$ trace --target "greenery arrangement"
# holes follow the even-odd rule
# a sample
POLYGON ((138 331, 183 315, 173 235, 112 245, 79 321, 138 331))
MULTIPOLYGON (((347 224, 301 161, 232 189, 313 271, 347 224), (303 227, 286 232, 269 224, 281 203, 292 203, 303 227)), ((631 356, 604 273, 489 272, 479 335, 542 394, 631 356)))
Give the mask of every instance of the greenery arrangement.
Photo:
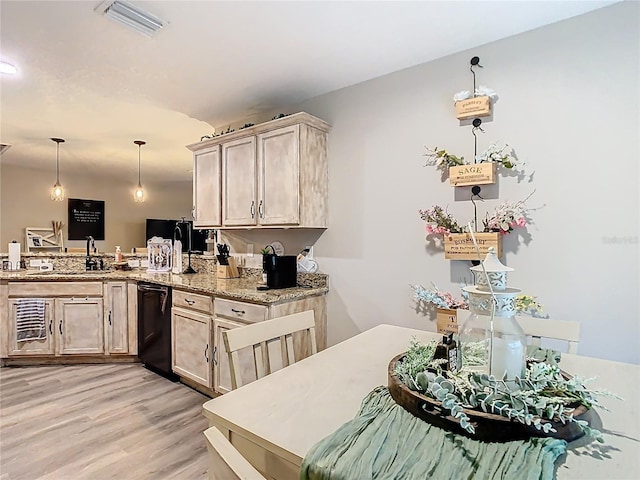
POLYGON ((534 427, 544 433, 556 432, 553 425, 543 419, 563 422, 575 422, 583 432, 600 442, 604 442, 601 432, 589 426, 586 421, 574 418, 574 410, 579 404, 589 408, 597 407, 607 409, 597 400, 598 395, 622 399, 611 392, 600 390, 589 390, 583 385, 592 379, 584 380, 576 375, 568 380, 564 378, 555 362, 528 361, 525 376, 514 380, 498 379, 491 375, 465 371, 464 365, 462 370, 454 374, 441 368, 443 361, 433 359, 436 347, 435 341, 424 344, 413 338, 403 360, 396 365, 395 372, 401 381, 411 389, 440 402, 468 433, 476 433, 464 409, 474 409, 503 416, 534 427))
MULTIPOLYGON (((476 162, 481 163, 494 162, 508 169, 513 169, 516 165, 517 161, 514 150, 507 144, 502 145, 498 142, 495 142, 475 158, 476 162)), ((462 156, 458 156, 438 147, 432 149, 425 146, 426 152, 424 156, 428 157, 425 166, 434 166, 448 173, 449 167, 465 165, 471 164, 462 156)))
MULTIPOLYGON (((410 285, 414 293, 414 299, 417 301, 425 302, 439 308, 452 309, 468 309, 468 294, 463 291, 460 299, 453 296, 450 292, 442 291, 432 282, 432 288, 426 288, 421 285, 410 285)), ((536 301, 536 297, 524 294, 520 294, 516 296, 515 302, 516 312, 520 314, 529 314, 533 316, 540 315, 543 311, 543 305, 536 301)))
MULTIPOLYGON (((513 203, 505 202, 496 207, 494 211, 491 215, 487 213, 483 223, 483 232, 498 232, 504 235, 512 232, 515 228, 524 227, 532 223, 529 214, 529 209, 524 205, 534 192, 532 192, 526 199, 513 203)), ((422 220, 426 222, 426 230, 429 235, 446 235, 452 233, 463 233, 468 230, 461 226, 455 217, 440 206, 435 204, 431 209, 421 210, 418 211, 422 220)))
POLYGON ((425 165, 430 166, 435 166, 444 170, 448 170, 449 167, 467 164, 462 156, 459 157, 446 151, 446 150, 436 147, 432 149, 425 147, 427 153, 424 154, 428 159, 425 165))
POLYGON ((460 226, 455 218, 441 207, 436 205, 431 209, 423 210, 419 210, 419 213, 422 219, 427 222, 426 229, 429 234, 442 235, 450 233, 463 233, 463 227, 460 226))

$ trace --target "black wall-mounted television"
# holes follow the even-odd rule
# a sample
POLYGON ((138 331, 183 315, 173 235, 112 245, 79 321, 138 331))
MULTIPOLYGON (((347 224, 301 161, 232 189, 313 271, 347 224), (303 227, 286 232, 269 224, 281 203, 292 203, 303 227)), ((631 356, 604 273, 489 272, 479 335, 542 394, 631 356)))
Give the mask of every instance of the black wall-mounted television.
MULTIPOLYGON (((160 219, 146 219, 146 241, 155 236, 168 239, 174 239, 174 233, 178 220, 160 219)), ((198 251, 201 252, 206 250, 205 240, 207 236, 207 230, 192 230, 192 243, 191 248, 192 252, 198 251)), ((188 250, 188 236, 187 225, 182 224, 179 226, 182 234, 182 251, 185 252, 188 250)), ((188 224, 193 224, 189 220, 188 224)))

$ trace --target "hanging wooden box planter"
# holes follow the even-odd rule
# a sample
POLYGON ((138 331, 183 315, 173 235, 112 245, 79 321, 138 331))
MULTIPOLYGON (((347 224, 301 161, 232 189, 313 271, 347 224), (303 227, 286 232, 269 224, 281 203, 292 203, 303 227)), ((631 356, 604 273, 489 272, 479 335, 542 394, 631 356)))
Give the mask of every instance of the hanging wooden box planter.
POLYGON ((480 257, 479 259, 470 233, 452 234, 444 234, 445 259, 454 260, 483 260, 490 247, 494 247, 498 257, 502 256, 502 241, 500 233, 488 232, 490 233, 474 233, 476 238, 480 252, 480 257))
POLYGON ((436 325, 438 334, 448 335, 449 333, 453 333, 457 334, 459 329, 457 318, 457 310, 453 309, 437 308, 436 325))
POLYGON ((450 184, 454 186, 466 186, 492 184, 496 182, 496 162, 488 162, 486 163, 481 163, 468 165, 454 166, 449 168, 449 172, 450 184))
POLYGON ((491 101, 489 96, 479 96, 456 102, 455 101, 456 117, 461 120, 475 117, 482 117, 491 115, 491 101))

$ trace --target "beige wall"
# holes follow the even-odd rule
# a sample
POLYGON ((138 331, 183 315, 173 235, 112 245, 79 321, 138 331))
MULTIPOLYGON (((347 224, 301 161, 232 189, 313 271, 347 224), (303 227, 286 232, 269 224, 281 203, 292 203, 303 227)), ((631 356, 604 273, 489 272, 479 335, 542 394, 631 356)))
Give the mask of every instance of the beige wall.
MULTIPOLYGON (((191 182, 184 182, 168 184, 150 184, 143 182, 146 193, 146 202, 137 205, 132 197, 133 186, 131 181, 120 182, 107 178, 77 176, 61 171, 61 181, 66 191, 66 198, 78 198, 105 201, 105 240, 95 242, 100 251, 115 252, 115 245, 120 245, 125 253, 130 251, 132 247, 145 245, 145 218, 179 219, 182 215, 191 218, 192 188, 191 182)), ((57 202, 50 200, 50 190, 55 180, 55 173, 1 164, 0 173, 0 251, 7 252, 7 243, 14 239, 22 242, 24 251, 24 227, 49 227, 52 220, 62 221, 64 225, 65 246, 78 247, 86 246, 84 241, 67 241, 67 201, 57 202)))
MULTIPOLYGON (((473 141, 469 126, 460 126, 453 109, 452 94, 472 87, 469 59, 477 54, 485 68, 478 70, 478 83, 491 87, 499 93, 493 121, 486 121, 478 142, 480 151, 497 139, 508 142, 526 164, 527 179, 501 176, 496 189, 484 188, 486 201, 478 206, 480 218, 500 201, 517 201, 536 191, 528 203, 534 223, 524 234, 506 236, 504 262, 516 269, 508 283, 538 297, 552 318, 581 321, 580 354, 640 363, 639 266, 639 73, 639 2, 623 2, 594 12, 318 97, 299 107, 333 124, 329 142, 330 226, 317 242, 314 251, 323 272, 329 274, 328 337, 332 344, 381 323, 435 330, 434 318, 415 313, 409 284, 435 282, 440 288, 458 293, 460 281, 469 281, 469 262, 445 260, 441 251, 428 248, 418 210, 441 204, 465 223, 474 216, 467 192, 457 194, 433 167, 424 167, 424 146, 443 147, 472 159, 473 141)), ((380 44, 380 55, 394 55, 380 44)))

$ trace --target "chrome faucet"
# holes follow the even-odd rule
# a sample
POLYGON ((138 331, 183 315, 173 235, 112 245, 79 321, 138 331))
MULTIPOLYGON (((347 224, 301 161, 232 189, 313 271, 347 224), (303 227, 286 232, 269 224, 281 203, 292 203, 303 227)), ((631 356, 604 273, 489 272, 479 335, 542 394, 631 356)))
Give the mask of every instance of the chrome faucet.
POLYGON ((90 248, 95 248, 94 240, 92 236, 87 236, 86 251, 86 256, 85 269, 86 271, 93 270, 97 270, 97 264, 96 260, 91 258, 90 248))

